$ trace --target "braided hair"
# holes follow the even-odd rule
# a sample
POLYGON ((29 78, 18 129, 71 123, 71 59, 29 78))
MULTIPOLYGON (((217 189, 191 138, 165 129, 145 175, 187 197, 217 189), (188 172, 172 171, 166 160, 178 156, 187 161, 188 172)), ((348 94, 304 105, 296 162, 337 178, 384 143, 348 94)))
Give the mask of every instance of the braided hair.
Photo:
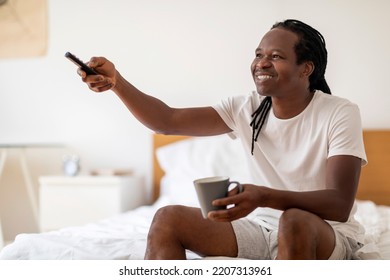
MULTIPOLYGON (((309 77, 309 88, 310 92, 314 92, 316 90, 320 90, 325 93, 331 94, 330 89, 325 79, 325 72, 327 64, 327 52, 324 37, 317 30, 306 24, 300 21, 292 19, 289 19, 282 22, 278 22, 273 25, 271 29, 280 28, 290 31, 298 35, 299 39, 297 44, 294 47, 297 59, 296 63, 298 65, 306 61, 311 61, 314 65, 313 73, 309 77)), ((250 124, 252 128, 252 143, 251 152, 253 156, 254 145, 264 124, 272 105, 272 100, 270 96, 266 96, 262 101, 260 105, 252 115, 252 120, 250 124)))

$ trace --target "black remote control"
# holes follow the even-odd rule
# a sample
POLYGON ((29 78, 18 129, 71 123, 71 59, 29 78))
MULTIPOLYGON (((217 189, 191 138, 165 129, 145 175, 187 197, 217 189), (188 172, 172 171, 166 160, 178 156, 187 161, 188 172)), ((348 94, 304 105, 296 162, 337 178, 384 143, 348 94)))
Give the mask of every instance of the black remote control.
POLYGON ((66 57, 78 66, 88 75, 98 75, 98 73, 74 55, 72 53, 68 52, 66 52, 65 57, 66 57))

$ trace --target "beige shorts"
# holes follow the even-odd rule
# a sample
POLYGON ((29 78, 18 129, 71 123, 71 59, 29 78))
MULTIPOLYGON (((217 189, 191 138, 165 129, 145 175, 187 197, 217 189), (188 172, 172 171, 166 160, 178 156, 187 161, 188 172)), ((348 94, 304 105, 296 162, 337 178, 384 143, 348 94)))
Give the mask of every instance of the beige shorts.
MULTIPOLYGON (((278 234, 276 230, 269 230, 250 220, 245 218, 231 222, 236 236, 238 247, 238 258, 253 259, 264 259, 262 260, 276 259, 278 247, 277 234, 278 234)), ((358 259, 355 252, 363 246, 363 245, 335 230, 336 242, 334 250, 329 259, 331 260, 354 259, 358 259)))

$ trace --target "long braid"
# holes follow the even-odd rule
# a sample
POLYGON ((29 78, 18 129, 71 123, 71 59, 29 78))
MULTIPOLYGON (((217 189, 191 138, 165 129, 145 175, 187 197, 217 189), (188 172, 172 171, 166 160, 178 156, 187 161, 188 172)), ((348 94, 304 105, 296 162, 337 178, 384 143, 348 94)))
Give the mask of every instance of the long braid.
POLYGON ((262 127, 267 117, 272 104, 272 98, 268 96, 263 99, 263 100, 258 108, 252 115, 252 120, 250 124, 252 128, 252 137, 251 154, 253 155, 254 146, 254 142, 258 141, 257 140, 262 127))
MULTIPOLYGON (((298 20, 289 19, 275 24, 274 24, 271 29, 278 28, 282 28, 294 32, 299 36, 299 40, 295 47, 298 65, 306 61, 312 61, 314 65, 314 69, 309 78, 309 88, 310 92, 314 92, 316 90, 320 90, 325 93, 330 94, 332 93, 325 79, 325 72, 327 64, 327 52, 324 38, 320 32, 308 25, 298 20)), ((272 101, 271 97, 267 96, 263 100, 259 106, 252 115, 252 120, 250 124, 252 128, 252 138, 251 153, 253 156, 254 144, 257 140, 261 130, 272 106, 272 101)))

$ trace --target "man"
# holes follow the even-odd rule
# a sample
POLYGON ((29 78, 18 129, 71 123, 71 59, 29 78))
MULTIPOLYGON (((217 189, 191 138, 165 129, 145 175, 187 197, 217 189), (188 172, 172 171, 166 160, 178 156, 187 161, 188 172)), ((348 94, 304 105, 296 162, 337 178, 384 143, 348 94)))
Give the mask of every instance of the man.
POLYGON ((324 77, 327 60, 325 41, 319 32, 301 21, 288 20, 276 24, 265 34, 256 50, 251 69, 257 92, 251 95, 230 98, 212 107, 189 108, 179 109, 170 107, 161 101, 140 91, 122 77, 111 62, 103 58, 93 57, 89 63, 100 75, 86 75, 83 71, 78 70, 83 79, 93 91, 100 92, 110 89, 115 92, 138 120, 157 133, 197 136, 207 136, 227 133, 233 137, 239 137, 250 159, 251 171, 256 185, 243 184, 243 192, 230 191, 228 197, 214 201, 214 205, 235 205, 229 209, 210 212, 207 219, 203 219, 199 209, 182 206, 167 206, 157 211, 150 229, 145 259, 185 259, 185 248, 206 256, 224 256, 257 259, 348 259, 356 257, 356 252, 363 244, 363 228, 353 218, 355 207, 354 203, 361 167, 366 161, 362 137, 360 114, 357 106, 344 99, 332 96, 324 77))

